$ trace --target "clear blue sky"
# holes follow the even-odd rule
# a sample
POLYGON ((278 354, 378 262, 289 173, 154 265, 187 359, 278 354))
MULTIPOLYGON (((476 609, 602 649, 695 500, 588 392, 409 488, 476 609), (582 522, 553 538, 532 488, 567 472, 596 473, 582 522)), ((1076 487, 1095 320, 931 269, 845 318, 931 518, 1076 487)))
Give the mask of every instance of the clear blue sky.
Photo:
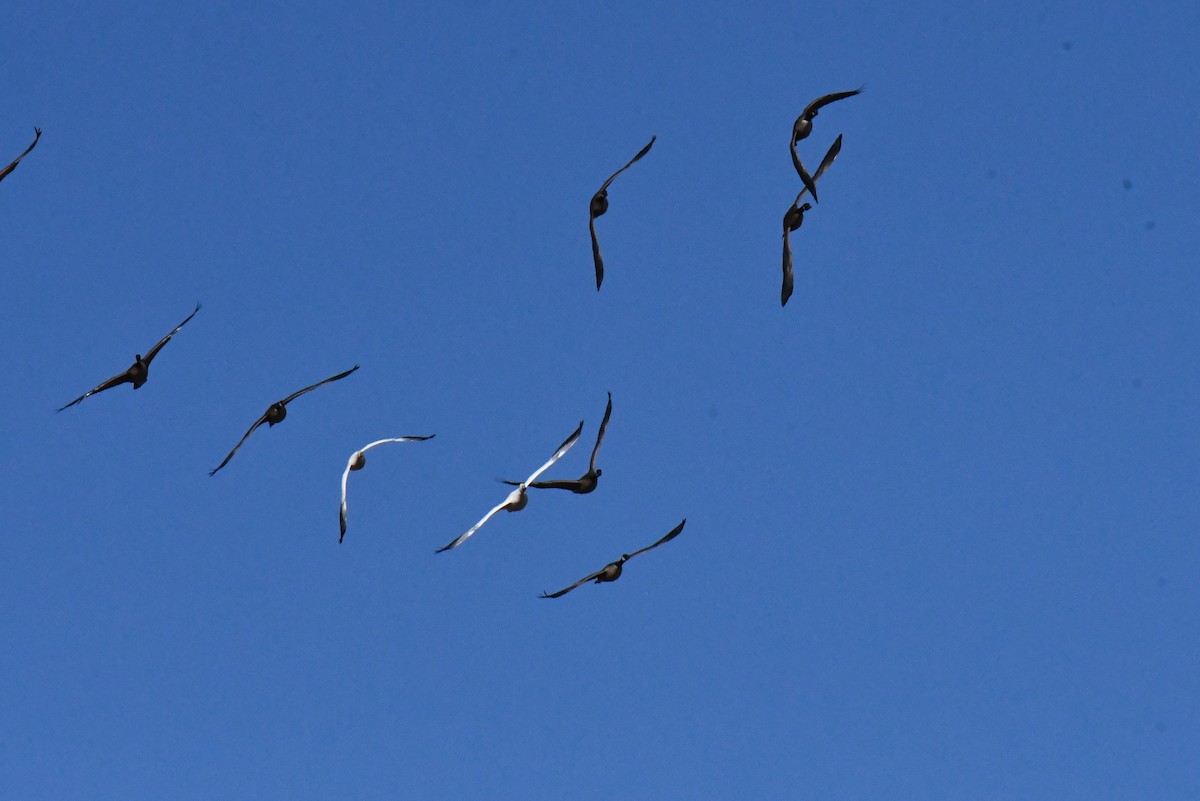
POLYGON ((1030 9, 998 4, 752 4, 376 4, 19 4, 5 11, 0 163, 16 156, 42 126, 41 144, 0 186, 4 273, 0 305, 5 530, 0 555, 0 795, 15 799, 1063 799, 1200 797, 1200 270, 1200 95, 1194 3, 1076 3, 1030 9), (839 132, 845 144, 794 242, 797 291, 779 308, 781 218, 800 187, 786 149, 793 118, 816 95, 863 86, 864 94, 824 109, 800 154, 813 165, 839 132), (496 479, 526 476, 584 418, 583 440, 548 476, 581 475, 609 390, 615 403, 592 495, 541 492, 449 554, 432 554, 505 496, 496 479), (204 310, 158 354, 144 388, 117 387, 56 415, 54 409, 127 366, 200 302, 204 310), (358 363, 355 375, 295 401, 283 425, 258 430, 221 474, 206 476, 270 402, 358 363), (654 134, 655 149, 614 183, 599 229, 608 275, 596 293, 587 232, 588 198, 654 134), (557 601, 538 598, 659 537, 687 516, 681 537, 630 564, 619 583, 583 587, 557 601), (351 482, 350 532, 337 544, 338 481, 349 454, 375 438, 435 433, 434 441, 378 448, 351 482))

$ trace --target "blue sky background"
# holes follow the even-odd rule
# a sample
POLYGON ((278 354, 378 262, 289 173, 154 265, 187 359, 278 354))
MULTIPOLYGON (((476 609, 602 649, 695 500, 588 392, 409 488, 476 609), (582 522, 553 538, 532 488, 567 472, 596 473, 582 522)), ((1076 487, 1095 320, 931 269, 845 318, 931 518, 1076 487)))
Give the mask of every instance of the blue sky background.
POLYGON ((613 4, 565 8, 549 4, 25 4, 5 11, 0 163, 18 155, 41 125, 41 144, 0 186, 4 273, 0 310, 6 526, 0 565, 0 784, 11 799, 628 798, 1194 799, 1200 795, 1200 365, 1197 8, 1194 4, 1070 3, 1036 10, 996 4, 613 4), (527 476, 583 418, 583 440, 548 476, 582 474, 608 390, 615 401, 595 494, 535 493, 522 513, 499 516, 456 552, 432 554, 505 496, 495 479, 527 476), (797 292, 779 308, 781 217, 801 187, 786 150, 793 118, 817 95, 866 85, 864 94, 824 109, 800 155, 814 165, 839 132, 846 142, 794 242, 797 292), (201 301, 205 308, 161 352, 141 390, 120 386, 56 415, 54 409, 129 365, 201 301), (295 401, 281 427, 260 429, 216 478, 206 476, 270 402, 358 363, 359 373, 295 401), (614 183, 599 229, 608 275, 596 293, 587 234, 588 198, 654 134, 655 149, 614 183), (349 533, 337 544, 338 481, 348 455, 374 438, 435 433, 431 442, 379 447, 351 483, 349 533), (631 563, 621 581, 538 599, 663 534, 686 516, 679 539, 631 563))

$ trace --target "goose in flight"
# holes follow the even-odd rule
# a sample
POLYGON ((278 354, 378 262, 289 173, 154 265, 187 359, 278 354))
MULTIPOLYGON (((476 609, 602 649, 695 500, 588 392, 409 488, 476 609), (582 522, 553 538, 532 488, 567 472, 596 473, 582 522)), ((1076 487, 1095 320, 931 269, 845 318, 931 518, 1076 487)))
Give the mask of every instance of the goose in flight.
POLYGON ((412 436, 383 439, 370 443, 354 453, 349 459, 341 480, 340 529, 339 543, 343 541, 347 526, 347 488, 350 472, 362 469, 366 464, 365 453, 375 447, 387 443, 399 443, 415 441, 424 441, 432 438, 436 435, 412 436))
POLYGON ((814 177, 810 175, 799 160, 796 148, 798 142, 808 137, 812 130, 812 120, 817 116, 820 109, 830 103, 856 95, 863 91, 861 87, 856 90, 828 94, 818 98, 808 105, 794 123, 790 144, 791 157, 795 168, 805 186, 813 197, 814 204, 818 200, 814 177))
MULTIPOLYGON (((790 232, 797 230, 802 226, 804 213, 812 207, 806 202, 800 205, 801 200, 807 191, 807 187, 800 192, 795 201, 785 214, 783 221, 783 280, 781 292, 781 305, 785 306, 793 291, 794 275, 790 242, 790 232)), ((814 182, 821 177, 840 152, 842 141, 840 133, 822 161, 813 177, 814 182)))
POLYGON ((34 148, 40 139, 42 132, 41 128, 35 128, 35 139, 24 152, 8 165, 0 172, 0 180, 2 180, 10 174, 18 165, 34 148))
MULTIPOLYGON (((529 483, 528 487, 540 489, 545 488, 565 489, 577 494, 586 494, 591 492, 598 486, 598 479, 602 474, 602 470, 596 468, 596 458, 612 412, 612 404, 611 393, 608 393, 608 401, 605 412, 591 457, 588 472, 576 480, 540 481, 529 483)), ((501 482, 511 486, 520 486, 521 482, 507 481, 501 482)))
POLYGON ((610 176, 593 196, 589 205, 589 225, 595 270, 597 291, 599 291, 604 275, 604 267, 594 224, 595 218, 603 215, 608 209, 607 189, 614 179, 648 153, 657 138, 653 135, 648 144, 643 148, 625 165, 610 176))
POLYGON ((529 478, 522 482, 509 494, 505 500, 493 508, 478 522, 463 534, 444 547, 437 549, 434 553, 440 553, 458 547, 501 510, 513 512, 523 509, 527 504, 528 498, 526 490, 539 475, 550 467, 559 459, 576 443, 582 431, 583 421, 580 421, 579 426, 559 447, 548 461, 536 470, 529 478))
POLYGON ((574 584, 552 594, 541 593, 540 598, 557 598, 586 583, 594 580, 596 584, 615 581, 621 576, 624 563, 636 556, 651 550, 675 538, 683 529, 686 523, 686 517, 683 521, 656 543, 629 554, 625 554, 618 560, 607 565, 600 570, 581 579, 574 584))
POLYGON ((265 421, 270 427, 284 420, 287 414, 287 404, 304 394, 324 385, 344 378, 359 369, 359 365, 355 365, 351 369, 300 390, 271 405, 262 416, 258 418, 225 458, 218 467, 209 472, 209 476, 212 476, 226 465, 249 436, 265 421))
POLYGON ((59 412, 79 403, 86 398, 92 395, 125 383, 132 383, 135 390, 139 388, 147 381, 149 368, 152 361, 158 353, 165 345, 202 307, 198 302, 193 312, 149 350, 144 357, 140 354, 136 354, 134 363, 125 371, 109 379, 57 410, 59 412))

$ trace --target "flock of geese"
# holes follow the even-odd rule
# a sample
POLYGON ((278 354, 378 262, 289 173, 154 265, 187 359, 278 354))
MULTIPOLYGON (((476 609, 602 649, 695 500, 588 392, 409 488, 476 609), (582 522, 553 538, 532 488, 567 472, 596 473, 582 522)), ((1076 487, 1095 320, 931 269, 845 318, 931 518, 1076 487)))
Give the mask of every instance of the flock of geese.
MULTIPOLYGON (((780 303, 785 306, 793 290, 794 276, 789 234, 799 229, 811 204, 802 201, 807 193, 814 203, 818 203, 817 182, 840 153, 842 141, 840 133, 814 172, 810 174, 799 158, 796 145, 812 133, 813 120, 823 106, 861 93, 860 89, 823 95, 808 105, 794 123, 790 141, 790 155, 803 187, 783 217, 783 280, 780 303)), ((459 547, 501 511, 516 512, 527 506, 529 489, 558 489, 586 495, 596 489, 602 472, 595 463, 612 413, 611 391, 586 471, 579 479, 538 481, 539 477, 566 455, 582 435, 584 421, 561 443, 548 460, 522 481, 503 481, 514 489, 467 531, 435 552, 440 553, 459 547)), ((59 412, 76 405, 90 396, 130 382, 135 390, 147 382, 151 363, 163 348, 201 309, 199 302, 190 314, 143 355, 137 354, 132 365, 59 408, 59 412)), ((315 389, 346 378, 360 368, 356 366, 299 390, 272 404, 249 428, 216 468, 209 472, 210 478, 227 465, 250 436, 265 422, 271 428, 286 418, 288 404, 315 389)), ((602 286, 604 267, 594 221, 609 209, 608 188, 618 176, 649 153, 657 138, 653 137, 638 153, 604 182, 589 202, 589 225, 597 291, 602 286)), ((588 582, 602 583, 617 581, 627 561, 670 541, 681 533, 686 523, 686 518, 656 542, 619 558, 558 592, 541 594, 541 598, 557 598, 588 582)), ((350 456, 341 479, 340 527, 339 544, 345 537, 348 516, 347 494, 350 472, 363 469, 366 462, 366 452, 384 444, 427 441, 435 436, 431 434, 380 439, 364 446, 350 456)), ((0 172, 0 180, 6 178, 37 145, 43 131, 35 127, 35 138, 25 151, 0 172)))

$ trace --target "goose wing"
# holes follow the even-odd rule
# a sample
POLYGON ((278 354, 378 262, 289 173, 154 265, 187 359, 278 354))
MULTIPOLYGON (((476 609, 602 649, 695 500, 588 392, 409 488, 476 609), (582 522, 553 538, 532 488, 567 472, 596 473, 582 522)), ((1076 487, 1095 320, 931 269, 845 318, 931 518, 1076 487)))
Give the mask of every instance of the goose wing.
POLYGON ((129 376, 130 370, 126 370, 120 374, 116 375, 80 396, 64 406, 55 411, 60 412, 79 403, 84 399, 90 396, 132 380, 129 376))
POLYGON ((861 87, 855 90, 831 93, 819 97, 806 106, 801 116, 801 119, 812 119, 820 109, 829 104, 861 93, 865 87, 861 87))
POLYGON ((550 594, 544 592, 538 597, 543 598, 557 598, 586 583, 593 580, 598 577, 604 572, 605 568, 601 569, 581 579, 575 583, 557 592, 550 594))
POLYGON ((528 486, 541 474, 550 467, 564 455, 575 443, 579 438, 582 431, 583 421, 581 420, 576 430, 560 445, 551 458, 523 482, 523 486, 528 486))
POLYGON ((649 152, 656 139, 656 134, 632 159, 608 178, 599 190, 598 194, 604 192, 617 176, 626 170, 649 152))
POLYGON ((589 226, 594 264, 597 290, 599 291, 604 275, 604 268, 603 261, 594 224, 595 216, 589 213, 589 226))
POLYGON ((493 508, 480 520, 466 532, 447 545, 436 550, 435 553, 440 553, 457 547, 468 539, 497 513, 503 509, 510 503, 516 500, 525 489, 518 487, 502 502, 493 508))
POLYGON ((589 472, 595 472, 595 468, 597 455, 604 437, 612 412, 612 401, 611 392, 609 392, 606 408, 599 430, 596 443, 592 452, 589 464, 589 472))
POLYGON ((22 160, 26 156, 34 149, 40 139, 42 132, 41 128, 35 128, 35 139, 27 148, 24 152, 8 165, 0 172, 0 180, 3 180, 7 175, 13 171, 22 160))
POLYGON ((344 378, 359 369, 360 365, 356 365, 350 369, 293 393, 279 402, 285 406, 298 397, 319 387, 324 385, 344 378))
POLYGON ((348 514, 347 501, 347 495, 348 479, 355 456, 357 452, 349 458, 341 480, 341 493, 340 514, 339 518, 340 524, 340 529, 339 544, 343 541, 347 528, 347 518, 348 514))
POLYGON ((267 413, 265 413, 257 420, 253 424, 219 465, 209 473, 210 477, 224 467, 232 458, 237 451, 253 432, 255 430, 267 420, 267 413))
POLYGON ((651 545, 634 552, 628 556, 627 561, 638 555, 651 550, 675 538, 683 529, 686 523, 686 518, 666 535, 658 541, 651 545))
POLYGON ((190 321, 201 308, 201 304, 197 303, 193 312, 169 333, 150 349, 150 351, 145 355, 144 360, 148 365, 165 344, 188 322, 190 321))

